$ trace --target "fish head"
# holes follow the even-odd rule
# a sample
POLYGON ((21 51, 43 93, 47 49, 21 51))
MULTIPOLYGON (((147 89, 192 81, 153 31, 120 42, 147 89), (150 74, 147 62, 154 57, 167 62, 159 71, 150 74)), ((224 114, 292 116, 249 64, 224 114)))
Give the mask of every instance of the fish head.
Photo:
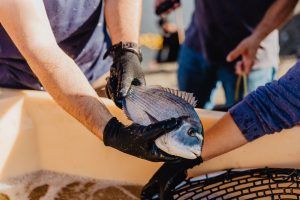
POLYGON ((198 157, 200 157, 203 140, 203 129, 202 125, 200 121, 195 121, 188 118, 189 119, 184 119, 182 124, 179 128, 160 137, 155 141, 156 145, 161 149, 167 153, 178 156, 188 159, 194 159, 198 157))

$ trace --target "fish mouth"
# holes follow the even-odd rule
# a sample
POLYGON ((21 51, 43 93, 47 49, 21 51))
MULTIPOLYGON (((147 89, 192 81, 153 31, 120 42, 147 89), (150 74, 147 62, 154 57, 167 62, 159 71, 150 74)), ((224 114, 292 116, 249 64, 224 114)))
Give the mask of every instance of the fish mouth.
POLYGON ((200 157, 201 153, 201 149, 200 148, 198 149, 194 149, 193 148, 192 153, 197 157, 195 158, 200 157))
POLYGON ((184 158, 188 159, 192 159, 190 160, 195 159, 201 156, 200 155, 200 154, 196 152, 190 152, 188 156, 184 156, 184 158))
POLYGON ((202 134, 198 133, 197 135, 196 133, 196 137, 202 144, 203 138, 202 134))

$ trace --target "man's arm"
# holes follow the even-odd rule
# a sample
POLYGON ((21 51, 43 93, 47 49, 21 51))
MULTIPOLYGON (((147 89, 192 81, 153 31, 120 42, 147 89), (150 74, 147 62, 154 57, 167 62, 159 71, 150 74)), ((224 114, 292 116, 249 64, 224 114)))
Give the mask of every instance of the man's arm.
POLYGON ((220 121, 206 132, 202 155, 204 160, 207 160, 211 158, 227 152, 249 142, 268 134, 272 134, 281 130, 291 128, 299 124, 300 120, 300 61, 298 61, 288 72, 277 81, 272 82, 260 87, 248 95, 240 102, 232 108, 229 111, 220 121))
POLYGON ((237 148, 247 143, 249 143, 248 142, 245 137, 237 126, 229 113, 226 113, 224 117, 219 121, 211 128, 207 131, 206 130, 202 151, 201 156, 204 161, 208 160, 237 148))
POLYGON ((237 73, 240 74, 244 72, 247 74, 251 71, 251 69, 254 64, 256 57, 256 53, 263 39, 268 36, 271 32, 282 25, 291 15, 293 10, 297 4, 298 0, 277 0, 269 8, 261 21, 257 26, 253 33, 248 37, 241 41, 237 47, 228 54, 227 59, 228 62, 232 62, 240 56, 242 56, 242 61, 238 62, 236 67, 237 73))
POLYGON ((113 63, 110 69, 110 77, 107 83, 106 90, 108 94, 108 97, 112 99, 118 107, 122 108, 122 99, 127 95, 131 85, 145 85, 145 81, 144 74, 141 67, 141 61, 142 61, 138 43, 139 39, 141 16, 141 8, 142 0, 105 0, 105 17, 112 41, 113 46, 108 51, 106 54, 113 56, 113 63), (130 43, 131 47, 127 47, 130 43))
POLYGON ((110 34, 113 45, 118 43, 122 41, 125 42, 133 42, 138 43, 139 41, 140 26, 141 22, 142 0, 105 0, 105 18, 110 34))
POLYGON ((7 32, 28 63, 32 70, 39 79, 45 88, 60 106, 84 125, 99 138, 103 140, 105 145, 134 156, 152 161, 173 161, 179 158, 167 154, 158 149, 154 142, 156 138, 178 127, 181 123, 181 119, 170 119, 146 126, 135 124, 126 127, 110 114, 93 89, 75 62, 62 51, 57 44, 49 23, 44 6, 43 1, 27 0, 2 0, 0 3, 0 21, 7 32))
POLYGON ((14 42, 30 66, 32 70, 37 76, 45 88, 59 105, 83 124, 98 137, 102 139, 102 133, 105 126, 112 116, 100 100, 75 62, 63 52, 57 44, 49 23, 44 6, 43 1, 27 0, 2 0, 0 4, 0 21, 3 26, 14 42))
POLYGON ((208 130, 205 133, 201 156, 200 158, 193 160, 183 160, 177 163, 165 163, 153 176, 143 189, 141 195, 142 199, 149 199, 155 195, 160 195, 161 199, 171 199, 167 196, 172 194, 172 190, 187 177, 187 170, 199 164, 204 160, 205 161, 230 151, 267 134, 271 134, 275 132, 279 132, 283 129, 291 128, 299 124, 300 120, 300 60, 286 74, 277 81, 274 81, 258 88, 257 90, 252 92, 239 103, 229 110, 224 117, 208 130))

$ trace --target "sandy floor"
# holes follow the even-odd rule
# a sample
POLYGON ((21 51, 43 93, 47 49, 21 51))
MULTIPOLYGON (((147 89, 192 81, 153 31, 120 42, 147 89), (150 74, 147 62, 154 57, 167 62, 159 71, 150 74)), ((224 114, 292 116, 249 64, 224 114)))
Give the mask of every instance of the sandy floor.
POLYGON ((135 185, 129 185, 129 184, 112 181, 102 180, 98 180, 76 176, 46 171, 37 172, 19 177, 0 183, 0 200, 71 200, 122 200, 138 200, 140 194, 141 186, 135 185))

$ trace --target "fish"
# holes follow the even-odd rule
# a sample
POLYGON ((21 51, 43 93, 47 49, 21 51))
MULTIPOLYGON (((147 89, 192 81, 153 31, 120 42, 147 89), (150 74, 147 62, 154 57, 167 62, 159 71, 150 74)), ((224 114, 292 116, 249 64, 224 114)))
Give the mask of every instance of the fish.
POLYGON ((189 93, 173 89, 161 87, 162 86, 136 86, 132 85, 128 92, 127 96, 122 101, 123 110, 129 120, 141 125, 149 125, 154 123, 172 118, 183 117, 183 122, 179 128, 163 135, 156 139, 155 143, 159 149, 171 155, 177 156, 188 159, 194 159, 200 156, 201 154, 203 139, 203 127, 199 117, 195 110, 196 100, 192 93, 189 93))

